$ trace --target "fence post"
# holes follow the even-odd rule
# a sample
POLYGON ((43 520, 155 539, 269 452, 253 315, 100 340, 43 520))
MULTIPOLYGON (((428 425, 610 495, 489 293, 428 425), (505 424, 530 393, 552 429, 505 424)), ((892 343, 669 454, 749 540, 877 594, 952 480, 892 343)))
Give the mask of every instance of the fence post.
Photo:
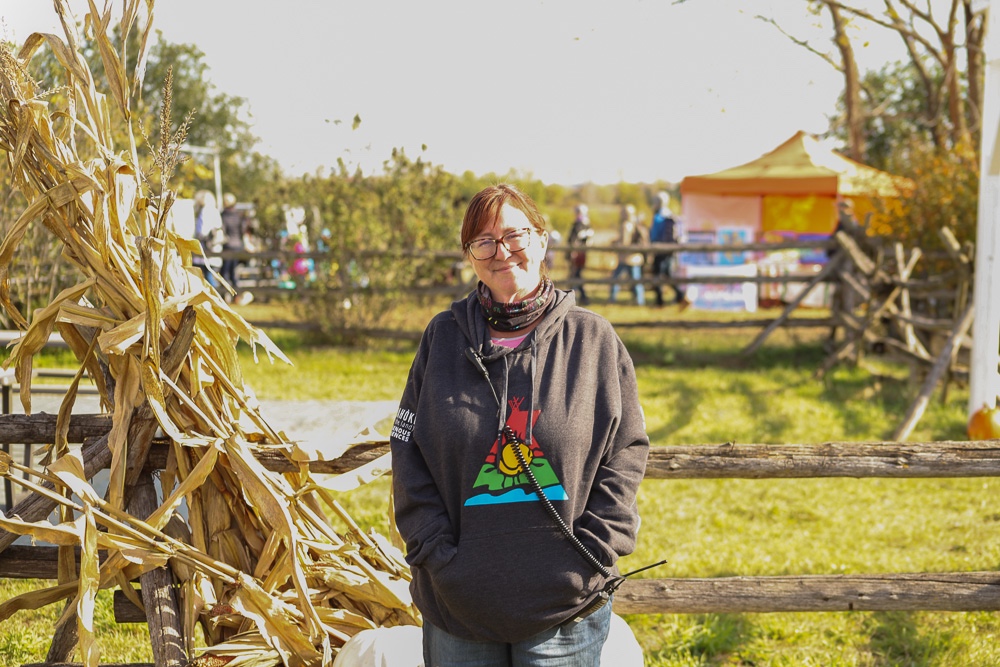
MULTIPOLYGON (((11 393, 12 387, 15 377, 15 371, 12 369, 2 369, 0 372, 0 392, 2 392, 2 414, 11 414, 11 393)), ((4 482, 4 511, 8 513, 13 506, 13 490, 11 481, 5 477, 4 482)), ((5 442, 2 445, 3 452, 10 455, 10 444, 5 442)))

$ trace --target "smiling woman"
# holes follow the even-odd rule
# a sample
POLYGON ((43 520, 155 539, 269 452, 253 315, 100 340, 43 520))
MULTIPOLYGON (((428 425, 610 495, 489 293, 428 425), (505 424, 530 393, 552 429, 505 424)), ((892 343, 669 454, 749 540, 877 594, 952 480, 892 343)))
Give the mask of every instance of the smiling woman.
POLYGON ((395 516, 413 576, 411 592, 424 617, 424 664, 508 664, 540 665, 559 655, 565 665, 597 665, 612 622, 610 597, 624 579, 617 573, 616 560, 634 550, 638 522, 635 503, 649 448, 631 359, 607 319, 576 306, 574 293, 557 290, 544 272, 548 235, 535 203, 515 187, 502 184, 486 188, 473 197, 464 216, 461 241, 480 281, 476 290, 433 319, 425 331, 412 366, 391 435, 395 516))
MULTIPOLYGON (((481 282, 480 298, 491 301, 485 308, 499 316, 512 311, 532 310, 541 316, 540 308, 551 295, 552 284, 545 272, 545 259, 548 237, 544 219, 533 201, 511 186, 499 185, 474 198, 467 209, 462 228, 462 240, 466 253, 471 257, 473 269, 481 282)), ((500 316, 493 319, 488 319, 501 338, 510 332, 500 316)), ((511 329, 522 335, 529 333, 537 318, 511 329)))

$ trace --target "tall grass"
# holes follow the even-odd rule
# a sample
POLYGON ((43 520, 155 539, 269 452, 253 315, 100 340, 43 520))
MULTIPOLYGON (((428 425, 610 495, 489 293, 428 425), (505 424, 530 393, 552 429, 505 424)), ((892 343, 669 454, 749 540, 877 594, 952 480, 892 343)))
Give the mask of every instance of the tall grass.
MULTIPOLYGON (((669 563, 647 574, 654 577, 711 577, 715 576, 995 570, 1000 559, 1000 511, 994 502, 1000 483, 992 478, 919 480, 849 479, 764 480, 648 480, 641 486, 639 502, 643 521, 637 551, 622 563, 627 570, 664 557, 669 563)), ((918 389, 908 367, 872 356, 859 367, 839 366, 820 381, 812 376, 824 357, 824 331, 778 331, 756 355, 740 354, 757 331, 693 331, 620 329, 635 362, 648 430, 655 446, 729 442, 808 443, 835 440, 879 440, 889 437, 918 389)), ((626 617, 645 650, 647 666, 658 667, 745 665, 804 666, 971 666, 1000 664, 1000 617, 993 612, 832 613, 800 613, 679 615, 635 615, 626 617)), ((315 345, 298 332, 269 330, 294 363, 294 368, 242 360, 247 381, 263 399, 322 398, 333 400, 382 400, 399 398, 414 350, 413 343, 373 342, 362 349, 334 349, 315 345)), ((945 399, 933 401, 910 439, 921 441, 963 439, 967 390, 952 384, 945 399)), ((363 525, 385 530, 388 482, 382 479, 343 497, 349 513, 363 525)), ((23 628, 17 617, 0 626, 0 666, 27 662, 23 628)), ((662 317, 699 318, 702 313, 622 307, 595 308, 616 322, 662 317)), ((420 311, 410 319, 418 330, 432 313, 420 311)), ((135 628, 137 645, 147 641, 142 626, 135 628)), ((247 318, 260 320, 266 313, 260 310, 247 318)))

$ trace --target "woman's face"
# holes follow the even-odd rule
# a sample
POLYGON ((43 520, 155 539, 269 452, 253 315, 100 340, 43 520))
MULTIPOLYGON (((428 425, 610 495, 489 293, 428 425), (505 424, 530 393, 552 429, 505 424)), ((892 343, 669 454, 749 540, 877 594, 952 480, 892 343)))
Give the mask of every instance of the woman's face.
POLYGON ((497 243, 496 253, 491 259, 478 260, 468 255, 477 276, 489 289, 494 300, 506 303, 522 300, 531 295, 541 282, 541 268, 545 257, 547 244, 547 232, 537 232, 524 213, 511 205, 504 205, 497 223, 487 227, 473 240, 486 239, 499 239, 512 232, 527 229, 531 231, 527 247, 519 251, 511 253, 503 243, 497 243))

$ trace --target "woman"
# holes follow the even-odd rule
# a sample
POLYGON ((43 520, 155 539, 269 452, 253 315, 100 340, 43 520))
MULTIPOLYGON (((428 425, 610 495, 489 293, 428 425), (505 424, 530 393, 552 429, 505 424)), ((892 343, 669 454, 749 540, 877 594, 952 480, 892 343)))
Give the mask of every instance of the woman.
MULTIPOLYGON (((202 245, 203 251, 212 252, 219 252, 222 248, 222 243, 224 234, 221 216, 217 206, 215 197, 210 191, 202 190, 194 195, 196 215, 195 228, 195 237, 202 245)), ((193 265, 200 267, 207 282, 218 291, 220 286, 215 274, 222 266, 222 258, 217 256, 207 257, 200 255, 195 255, 192 261, 193 265)))
POLYGON ((557 290, 543 271, 548 237, 535 202, 510 185, 496 185, 479 192, 470 203, 462 225, 461 243, 480 281, 477 290, 434 318, 425 330, 406 385, 391 436, 395 517, 413 574, 411 593, 424 618, 424 666, 555 664, 552 658, 564 655, 559 665, 598 665, 612 614, 606 595, 617 583, 616 560, 634 549, 638 522, 635 494, 644 473, 648 447, 631 359, 607 320, 575 305, 574 293, 557 290), (546 504, 563 519, 589 560, 558 527, 546 504))
MULTIPOLYGON (((620 287, 618 280, 623 276, 630 276, 634 283, 633 289, 637 306, 645 306, 645 293, 642 281, 642 268, 645 257, 643 253, 632 250, 627 250, 619 253, 618 263, 612 275, 612 284, 609 297, 609 302, 616 302, 620 287)), ((621 246, 645 245, 641 223, 636 219, 636 210, 634 205, 628 204, 622 206, 620 210, 619 235, 615 244, 621 246)))

